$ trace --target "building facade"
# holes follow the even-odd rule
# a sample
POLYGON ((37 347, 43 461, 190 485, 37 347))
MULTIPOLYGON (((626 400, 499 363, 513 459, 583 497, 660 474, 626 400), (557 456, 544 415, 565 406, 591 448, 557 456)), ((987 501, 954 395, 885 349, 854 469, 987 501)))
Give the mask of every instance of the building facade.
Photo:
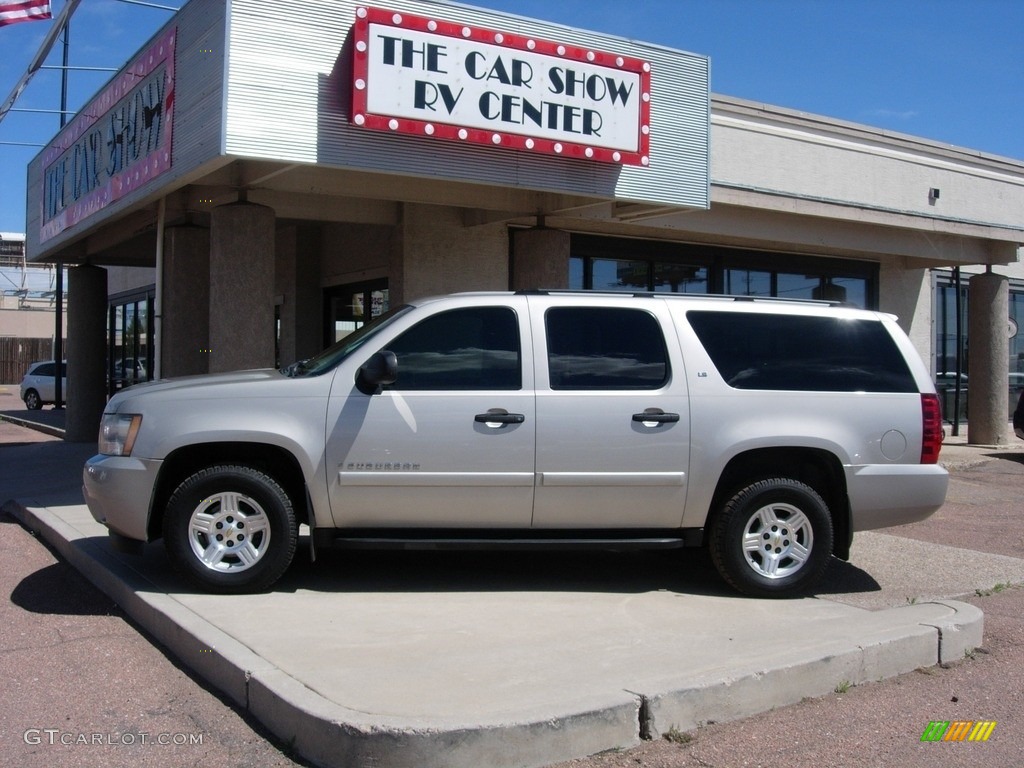
POLYGON ((116 367, 144 378, 288 364, 312 354, 393 305, 420 296, 461 290, 552 288, 730 293, 839 300, 896 314, 923 356, 943 375, 951 365, 947 304, 955 272, 971 305, 970 323, 951 344, 970 377, 971 440, 1006 440, 1007 374, 1024 366, 1010 314, 1023 311, 1024 162, 772 106, 710 94, 707 57, 605 35, 448 3, 395 0, 384 10, 345 0, 318 3, 311 13, 283 17, 272 0, 191 0, 29 166, 29 259, 71 263, 70 366, 76 398, 68 404, 69 431, 93 432, 116 367))
MULTIPOLYGON (((54 264, 31 264, 26 261, 25 233, 0 232, 0 383, 18 383, 32 362, 55 357, 57 322, 57 273, 54 264)), ((62 290, 62 310, 66 310, 67 292, 62 290)), ((66 281, 66 270, 62 275, 66 281)))

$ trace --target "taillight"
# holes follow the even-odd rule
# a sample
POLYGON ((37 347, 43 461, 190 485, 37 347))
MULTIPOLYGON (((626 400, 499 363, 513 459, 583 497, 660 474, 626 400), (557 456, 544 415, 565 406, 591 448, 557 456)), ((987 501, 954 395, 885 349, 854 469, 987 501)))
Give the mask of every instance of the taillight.
POLYGON ((940 400, 937 394, 925 393, 921 395, 923 429, 922 434, 921 464, 937 464, 943 438, 941 410, 940 400))

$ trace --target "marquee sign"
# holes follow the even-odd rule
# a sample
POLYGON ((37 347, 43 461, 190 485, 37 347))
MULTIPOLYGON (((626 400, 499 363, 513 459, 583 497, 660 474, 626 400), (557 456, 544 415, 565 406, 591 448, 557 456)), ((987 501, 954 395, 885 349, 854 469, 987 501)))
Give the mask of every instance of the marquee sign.
POLYGON ((44 242, 131 192, 171 168, 172 127, 174 98, 176 28, 171 28, 102 91, 98 97, 80 112, 42 153, 43 191, 40 242, 44 242))
POLYGON ((518 150, 613 163, 648 166, 649 162, 651 64, 640 59, 542 39, 370 7, 358 7, 355 20, 352 123, 369 129, 475 143, 518 150))

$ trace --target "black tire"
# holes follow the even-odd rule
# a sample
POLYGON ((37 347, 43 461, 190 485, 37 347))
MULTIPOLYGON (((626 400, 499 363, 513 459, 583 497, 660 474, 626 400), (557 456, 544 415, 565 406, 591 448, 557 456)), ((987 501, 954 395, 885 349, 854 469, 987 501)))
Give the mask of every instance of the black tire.
POLYGON ((713 562, 723 578, 740 592, 757 597, 791 597, 805 592, 819 580, 831 556, 834 536, 831 514, 821 496, 810 486, 790 478, 769 478, 754 483, 736 492, 713 519, 708 542, 713 562))
POLYGON ((31 389, 25 393, 24 401, 28 410, 39 410, 42 408, 43 404, 37 390, 31 389))
POLYGON ((266 590, 281 577, 292 561, 297 544, 298 527, 292 503, 286 492, 271 476, 249 466, 212 466, 195 473, 180 484, 167 503, 163 523, 165 546, 175 568, 192 582, 208 591, 224 593, 257 592, 266 590))

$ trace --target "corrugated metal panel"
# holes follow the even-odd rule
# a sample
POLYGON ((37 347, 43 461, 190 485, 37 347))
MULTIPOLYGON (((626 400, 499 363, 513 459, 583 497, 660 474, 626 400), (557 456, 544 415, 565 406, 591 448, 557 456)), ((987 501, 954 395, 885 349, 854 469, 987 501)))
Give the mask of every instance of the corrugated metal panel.
POLYGON ((651 167, 631 167, 542 156, 405 135, 389 135, 354 127, 349 121, 348 106, 351 75, 347 48, 358 2, 343 0, 306 5, 304 14, 282 14, 279 0, 233 0, 229 47, 228 102, 225 144, 227 154, 516 187, 529 189, 706 208, 709 204, 708 169, 709 147, 709 64, 706 57, 454 4, 398 0, 376 4, 389 9, 600 49, 642 58, 652 63, 651 167))
POLYGON ((179 43, 177 50, 177 78, 174 135, 174 168, 166 181, 179 178, 190 173, 200 166, 223 153, 225 54, 227 34, 225 15, 226 0, 191 0, 177 16, 179 43))
POLYGON ((40 245, 43 175, 40 156, 31 162, 28 175, 28 253, 42 259, 113 216, 193 175, 197 169, 221 156, 260 158, 625 200, 706 208, 709 204, 709 65, 705 57, 518 17, 449 3, 396 0, 378 5, 396 10, 634 56, 652 63, 651 167, 625 166, 566 159, 402 135, 390 135, 358 128, 349 122, 351 75, 348 51, 357 4, 352 0, 324 0, 303 6, 304 13, 283 13, 280 0, 191 0, 165 28, 177 26, 172 169, 40 245))
MULTIPOLYGON (((175 98, 171 168, 149 182, 41 244, 39 238, 42 219, 43 180, 42 153, 30 163, 28 173, 27 240, 29 252, 35 258, 44 257, 106 220, 150 197, 158 190, 173 187, 175 182, 191 174, 199 167, 222 154, 223 105, 224 101, 225 0, 192 0, 150 40, 158 39, 168 28, 177 26, 177 39, 175 45, 175 98)), ((149 48, 149 42, 141 50, 149 48)))

